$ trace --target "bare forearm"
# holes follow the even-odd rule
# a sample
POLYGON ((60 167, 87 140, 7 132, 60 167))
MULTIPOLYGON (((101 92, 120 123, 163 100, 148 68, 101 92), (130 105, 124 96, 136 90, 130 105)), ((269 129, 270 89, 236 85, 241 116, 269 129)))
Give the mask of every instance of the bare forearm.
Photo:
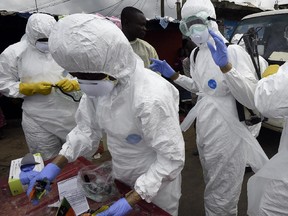
POLYGON ((132 190, 126 194, 125 197, 127 201, 132 207, 141 200, 142 200, 141 196, 134 190, 132 190))
POLYGON ((58 167, 62 169, 68 162, 67 158, 66 157, 62 155, 58 155, 52 162, 53 163, 58 166, 58 167))
POLYGON ((228 64, 223 67, 220 67, 220 70, 223 72, 221 73, 226 73, 230 71, 232 68, 232 64, 228 62, 228 64))
POLYGON ((174 75, 173 75, 169 78, 173 80, 173 81, 177 79, 178 79, 180 73, 179 72, 175 72, 174 75))

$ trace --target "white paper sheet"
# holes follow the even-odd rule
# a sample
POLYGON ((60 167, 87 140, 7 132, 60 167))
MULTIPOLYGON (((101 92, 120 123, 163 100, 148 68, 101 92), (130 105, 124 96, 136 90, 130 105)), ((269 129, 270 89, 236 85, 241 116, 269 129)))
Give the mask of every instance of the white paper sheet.
POLYGON ((80 215, 80 214, 89 210, 89 206, 86 198, 82 190, 77 187, 77 176, 75 176, 68 179, 58 182, 59 199, 62 200, 64 196, 68 201, 73 209, 75 211, 76 215, 80 215))

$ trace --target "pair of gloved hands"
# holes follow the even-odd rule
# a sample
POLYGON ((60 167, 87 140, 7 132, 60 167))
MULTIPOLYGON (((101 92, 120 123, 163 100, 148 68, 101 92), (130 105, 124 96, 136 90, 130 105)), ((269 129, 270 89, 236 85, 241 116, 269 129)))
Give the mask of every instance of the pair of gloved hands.
MULTIPOLYGON (((26 171, 21 171, 20 176, 20 180, 23 185, 27 185, 28 183, 28 188, 26 193, 28 197, 29 197, 32 190, 37 181, 42 180, 48 180, 50 183, 55 180, 55 179, 61 171, 61 170, 57 165, 53 163, 49 163, 41 172, 33 171, 34 170, 26 171)), ((99 216, 123 216, 125 215, 132 210, 132 208, 125 198, 121 198, 110 206, 107 210, 96 215, 99 216)), ((39 202, 39 200, 31 200, 34 205, 37 205, 39 202)), ((47 184, 45 189, 48 191, 50 190, 50 184, 47 184)))
MULTIPOLYGON (((209 30, 210 35, 211 35, 215 42, 215 46, 208 41, 207 44, 212 56, 215 63, 217 65, 221 68, 226 66, 228 63, 228 56, 227 47, 225 43, 222 38, 213 32, 214 31, 209 30)), ((171 67, 165 60, 163 61, 156 59, 151 59, 152 63, 149 68, 155 71, 160 72, 164 77, 169 78, 170 78, 176 73, 171 67)))
MULTIPOLYGON (((39 82, 35 83, 20 83, 19 86, 19 92, 27 96, 29 96, 33 95, 37 93, 39 94, 46 95, 50 94, 53 86, 52 83, 48 82, 39 82)), ((79 83, 75 80, 63 79, 56 83, 56 86, 60 87, 63 91, 68 92, 80 90, 80 88, 79 83)))

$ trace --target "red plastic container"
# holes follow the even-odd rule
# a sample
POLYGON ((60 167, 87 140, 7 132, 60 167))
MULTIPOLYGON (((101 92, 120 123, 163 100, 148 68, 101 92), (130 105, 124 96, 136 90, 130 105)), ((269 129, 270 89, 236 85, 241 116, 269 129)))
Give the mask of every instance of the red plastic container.
MULTIPOLYGON (((17 196, 12 196, 9 188, 7 179, 0 179, 0 216, 13 215, 38 216, 41 215, 49 216, 53 216, 57 213, 57 208, 52 208, 46 207, 50 204, 54 203, 59 199, 57 183, 52 184, 52 189, 49 194, 42 198, 40 204, 34 207, 29 201, 25 193, 17 196)), ((144 201, 141 201, 135 205, 132 212, 128 216, 167 216, 171 215, 165 211, 152 203, 148 203, 144 201)), ((82 167, 93 164, 85 158, 81 157, 74 162, 66 165, 59 176, 56 178, 56 182, 72 177, 77 175, 78 172, 82 167)), ((108 204, 112 202, 117 200, 131 190, 128 186, 116 180, 115 182, 120 194, 120 197, 114 197, 107 201, 103 203, 98 203, 92 200, 88 199, 88 202, 91 209, 97 209, 103 205, 108 204)))

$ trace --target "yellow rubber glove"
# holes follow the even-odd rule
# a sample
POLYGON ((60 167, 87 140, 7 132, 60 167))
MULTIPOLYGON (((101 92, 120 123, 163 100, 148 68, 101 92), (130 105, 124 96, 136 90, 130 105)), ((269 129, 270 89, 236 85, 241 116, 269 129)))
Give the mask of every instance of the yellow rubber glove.
POLYGON ((269 65, 265 70, 261 76, 262 78, 267 77, 273 74, 277 73, 278 69, 279 69, 279 65, 275 65, 277 64, 273 65, 269 65))
POLYGON ((37 93, 41 94, 46 95, 50 94, 52 89, 52 84, 48 82, 40 82, 36 83, 20 83, 19 86, 19 92, 25 95, 29 96, 33 95, 37 93))
POLYGON ((78 82, 77 81, 77 80, 61 79, 63 80, 61 80, 55 84, 57 85, 56 86, 60 87, 63 91, 67 92, 76 91, 80 90, 80 87, 78 82))

